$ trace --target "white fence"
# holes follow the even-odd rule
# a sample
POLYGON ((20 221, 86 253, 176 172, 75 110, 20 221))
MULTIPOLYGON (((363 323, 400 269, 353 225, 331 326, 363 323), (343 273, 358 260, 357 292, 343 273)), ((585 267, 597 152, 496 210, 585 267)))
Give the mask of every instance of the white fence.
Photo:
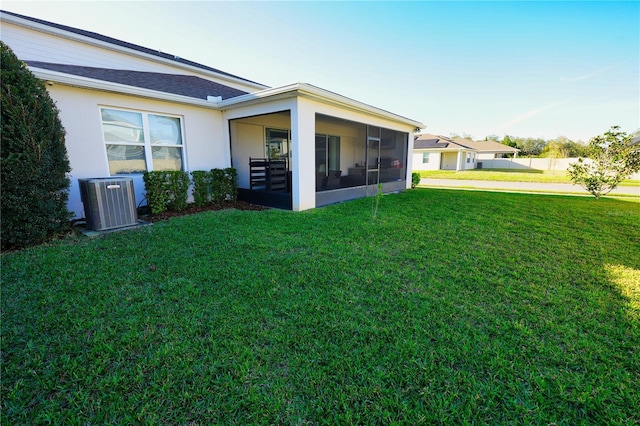
MULTIPOLYGON (((566 171, 570 164, 577 162, 578 158, 507 158, 485 159, 479 158, 477 168, 488 169, 523 169, 521 170, 531 169, 547 171, 566 171)), ((631 179, 640 180, 640 172, 632 175, 631 179)))

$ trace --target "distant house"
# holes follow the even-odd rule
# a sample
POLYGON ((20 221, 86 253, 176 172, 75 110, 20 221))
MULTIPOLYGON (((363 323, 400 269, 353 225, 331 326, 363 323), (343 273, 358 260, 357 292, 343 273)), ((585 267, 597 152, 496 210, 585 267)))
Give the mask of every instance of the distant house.
POLYGON ((481 160, 497 158, 510 154, 517 158, 518 149, 492 141, 472 141, 458 138, 454 139, 442 136, 427 134, 421 134, 414 140, 413 157, 413 170, 461 170, 481 168, 481 160))
POLYGON ((1 38, 46 86, 60 111, 60 118, 66 130, 66 143, 72 171, 68 208, 78 217, 84 216, 78 179, 117 176, 131 177, 134 181, 136 204, 145 204, 142 172, 154 170, 182 170, 187 172, 232 167, 237 168, 240 196, 248 200, 298 211, 345 200, 376 194, 380 182, 384 193, 411 187, 411 163, 415 129, 424 126, 419 122, 306 83, 297 83, 274 88, 172 55, 87 31, 8 12, 0 12, 1 38))

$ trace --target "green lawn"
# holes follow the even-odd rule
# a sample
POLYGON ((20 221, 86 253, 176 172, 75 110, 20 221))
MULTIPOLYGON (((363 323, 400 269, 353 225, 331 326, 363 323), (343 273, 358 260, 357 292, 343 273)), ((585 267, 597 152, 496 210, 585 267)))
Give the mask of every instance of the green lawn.
POLYGON ((640 416, 640 202, 621 199, 420 189, 383 197, 374 221, 372 199, 363 199, 304 212, 226 210, 176 218, 144 228, 93 238, 80 237, 2 256, 2 424, 434 424, 638 424, 640 416))
MULTIPOLYGON (((530 182, 553 183, 572 183, 569 177, 565 171, 550 171, 514 169, 473 169, 464 171, 444 170, 418 171, 422 178, 441 179, 472 180, 482 180, 512 182, 530 182)), ((640 186, 640 181, 636 180, 626 180, 620 183, 620 186, 640 186)))

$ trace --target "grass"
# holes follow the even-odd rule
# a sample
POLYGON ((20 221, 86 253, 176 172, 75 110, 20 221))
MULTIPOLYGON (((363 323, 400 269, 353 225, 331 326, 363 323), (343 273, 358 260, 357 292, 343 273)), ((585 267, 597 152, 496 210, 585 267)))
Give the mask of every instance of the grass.
MULTIPOLYGON (((481 180, 511 182, 528 182, 551 183, 563 183, 572 184, 571 180, 565 171, 547 171, 531 169, 530 170, 516 169, 474 169, 470 170, 457 171, 449 170, 442 170, 420 171, 421 178, 440 179, 471 180, 481 180)), ((640 186, 640 181, 627 179, 618 186, 640 186)))
POLYGON ((640 422, 640 251, 639 202, 616 199, 418 189, 381 198, 375 221, 371 218, 371 200, 359 200, 299 213, 273 210, 260 212, 220 211, 176 218, 137 230, 109 234, 96 239, 77 238, 2 256, 2 416, 4 424, 423 424, 634 424, 640 422))

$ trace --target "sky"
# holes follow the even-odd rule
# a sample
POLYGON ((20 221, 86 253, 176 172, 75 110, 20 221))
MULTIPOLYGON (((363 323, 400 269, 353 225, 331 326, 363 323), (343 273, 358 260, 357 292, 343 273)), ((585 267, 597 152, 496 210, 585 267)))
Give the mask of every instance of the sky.
POLYGON ((561 136, 585 142, 616 124, 629 134, 640 129, 640 1, 535 1, 445 1, 375 1, 252 1, 1 1, 1 9, 91 31, 186 58, 275 88, 302 81, 426 124, 425 132, 442 135, 466 134, 480 140, 490 135, 552 139, 561 136))

